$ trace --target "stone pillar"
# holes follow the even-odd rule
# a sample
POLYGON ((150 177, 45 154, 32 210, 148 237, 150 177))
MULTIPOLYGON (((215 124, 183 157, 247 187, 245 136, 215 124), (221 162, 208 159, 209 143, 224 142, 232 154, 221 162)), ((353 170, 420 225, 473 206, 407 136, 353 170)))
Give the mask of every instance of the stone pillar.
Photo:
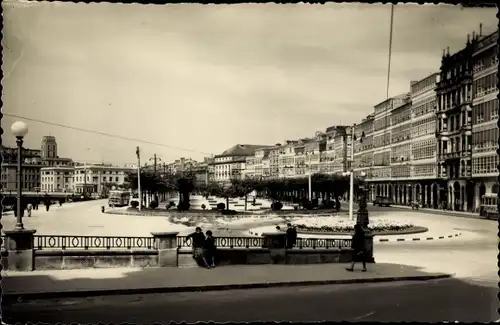
POLYGON ((177 238, 178 232, 153 232, 151 233, 155 240, 156 245, 158 250, 158 267, 178 266, 178 255, 177 238))
POLYGON ((262 236, 264 239, 263 248, 269 249, 270 259, 271 257, 272 264, 286 264, 286 233, 282 232, 275 232, 271 233, 263 233, 262 236))
POLYGON ((455 210, 455 203, 454 205, 455 199, 455 192, 453 188, 451 190, 449 189, 449 206, 451 210, 455 210))
POLYGON ((4 245, 7 252, 7 258, 5 268, 10 271, 35 271, 34 239, 35 230, 22 229, 20 230, 4 230, 5 239, 5 243, 4 245))
POLYGON ((429 207, 434 208, 433 204, 434 202, 434 193, 432 185, 427 189, 430 190, 430 198, 429 207))
MULTIPOLYGON (((425 205, 425 207, 430 207, 432 204, 432 198, 430 203, 428 200, 429 196, 429 185, 425 185, 424 188, 424 195, 422 199, 422 203, 423 201, 425 205)), ((431 193, 431 198, 432 196, 432 191, 431 193)))

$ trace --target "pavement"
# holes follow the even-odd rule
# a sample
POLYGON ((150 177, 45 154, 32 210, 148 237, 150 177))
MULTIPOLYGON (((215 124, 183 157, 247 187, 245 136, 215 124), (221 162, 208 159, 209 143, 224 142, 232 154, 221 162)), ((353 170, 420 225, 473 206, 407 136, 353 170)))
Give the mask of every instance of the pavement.
POLYGON ((475 218, 480 219, 479 213, 476 213, 464 211, 455 211, 439 209, 423 208, 419 208, 418 210, 414 210, 410 207, 412 206, 400 205, 391 205, 391 207, 401 209, 426 212, 435 214, 440 215, 448 215, 456 217, 460 217, 475 218))
POLYGON ((360 271, 360 264, 355 272, 347 272, 345 268, 347 264, 282 265, 246 265, 217 267, 213 269, 195 268, 123 268, 101 269, 59 270, 45 270, 30 272, 8 272, 2 271, 3 302, 15 301, 20 298, 23 300, 111 295, 181 292, 237 289, 250 288, 264 288, 282 286, 313 285, 356 283, 367 283, 412 280, 425 280, 450 277, 450 274, 435 272, 422 272, 416 267, 385 263, 381 264, 368 264, 369 271, 365 272, 360 271))
POLYGON ((59 323, 106 324, 133 323, 142 324, 165 323, 171 321, 193 323, 199 321, 227 322, 280 321, 309 322, 318 321, 381 322, 446 322, 451 321, 487 323, 498 320, 498 288, 488 288, 471 285, 455 279, 438 280, 421 282, 410 281, 386 283, 286 287, 276 288, 203 292, 155 294, 106 297, 97 297, 33 301, 3 306, 2 311, 3 321, 10 324, 19 323, 59 323))

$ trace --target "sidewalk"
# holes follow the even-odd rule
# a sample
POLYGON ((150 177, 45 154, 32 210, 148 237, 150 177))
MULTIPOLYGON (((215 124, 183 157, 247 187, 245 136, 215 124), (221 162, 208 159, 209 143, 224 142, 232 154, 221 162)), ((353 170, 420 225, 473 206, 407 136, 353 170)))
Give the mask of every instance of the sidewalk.
MULTIPOLYGON (((434 214, 448 215, 451 216, 460 217, 475 218, 479 219, 480 217, 478 213, 467 212, 461 211, 453 211, 440 209, 424 208, 419 208, 418 210, 414 210, 415 212, 422 211, 428 212, 434 214)), ((412 210, 411 206, 401 205, 391 205, 391 207, 403 209, 412 210)))
POLYGON ((347 272, 345 268, 347 264, 282 265, 252 265, 222 266, 214 269, 192 268, 143 268, 90 269, 68 270, 54 270, 27 272, 8 272, 2 271, 3 283, 3 301, 79 297, 113 295, 182 292, 223 290, 253 288, 262 288, 282 286, 293 286, 401 281, 411 281, 436 279, 450 277, 450 274, 423 272, 417 267, 394 264, 385 264, 369 264, 367 272, 360 272, 360 264, 355 272, 347 272))

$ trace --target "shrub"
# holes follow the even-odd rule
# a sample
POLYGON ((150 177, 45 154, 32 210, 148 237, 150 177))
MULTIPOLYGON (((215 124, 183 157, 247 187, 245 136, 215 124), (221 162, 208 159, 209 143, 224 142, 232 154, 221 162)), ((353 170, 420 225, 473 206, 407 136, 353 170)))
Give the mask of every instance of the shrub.
POLYGON ((131 201, 130 204, 132 208, 138 208, 139 204, 139 202, 137 201, 131 201))
POLYGON ((202 204, 201 207, 204 211, 206 209, 206 205, 204 204, 202 204))
POLYGON ((181 211, 185 211, 189 210, 190 206, 190 203, 185 201, 184 202, 180 202, 177 207, 178 210, 181 211))
POLYGON ((169 210, 170 208, 175 207, 175 203, 174 201, 170 201, 166 206, 166 209, 169 210))
POLYGON ((218 203, 217 206, 217 210, 224 210, 225 208, 225 204, 221 202, 222 203, 218 203))
POLYGON ((278 211, 282 209, 283 205, 281 202, 277 201, 271 204, 271 209, 274 211, 278 211))
POLYGON ((236 215, 237 213, 237 211, 233 210, 223 210, 221 211, 222 215, 236 215))
POLYGON ((314 206, 313 206, 312 202, 306 200, 306 201, 303 202, 303 205, 304 209, 308 210, 312 210, 314 206))
POLYGON ((336 206, 335 202, 331 201, 322 201, 322 202, 319 208, 322 209, 332 209, 336 207, 336 206))
POLYGON ((150 208, 152 209, 156 209, 158 206, 158 202, 156 201, 151 201, 149 205, 150 208))

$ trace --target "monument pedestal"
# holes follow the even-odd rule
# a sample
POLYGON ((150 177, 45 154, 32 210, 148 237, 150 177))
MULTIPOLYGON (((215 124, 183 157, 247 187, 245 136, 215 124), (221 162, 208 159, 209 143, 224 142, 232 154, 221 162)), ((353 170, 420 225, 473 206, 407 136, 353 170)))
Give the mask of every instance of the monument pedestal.
POLYGON ((273 264, 286 264, 286 233, 282 232, 277 232, 275 233, 265 233, 261 235, 264 237, 264 241, 263 248, 269 249, 270 256, 273 264))
POLYGON ((32 271, 35 269, 34 254, 34 235, 37 230, 23 229, 17 229, 13 230, 4 230, 5 238, 5 248, 7 252, 7 262, 6 269, 10 271, 32 271))
POLYGON ((153 232, 151 233, 155 240, 158 251, 158 266, 161 267, 178 266, 178 255, 177 238, 178 232, 153 232))

